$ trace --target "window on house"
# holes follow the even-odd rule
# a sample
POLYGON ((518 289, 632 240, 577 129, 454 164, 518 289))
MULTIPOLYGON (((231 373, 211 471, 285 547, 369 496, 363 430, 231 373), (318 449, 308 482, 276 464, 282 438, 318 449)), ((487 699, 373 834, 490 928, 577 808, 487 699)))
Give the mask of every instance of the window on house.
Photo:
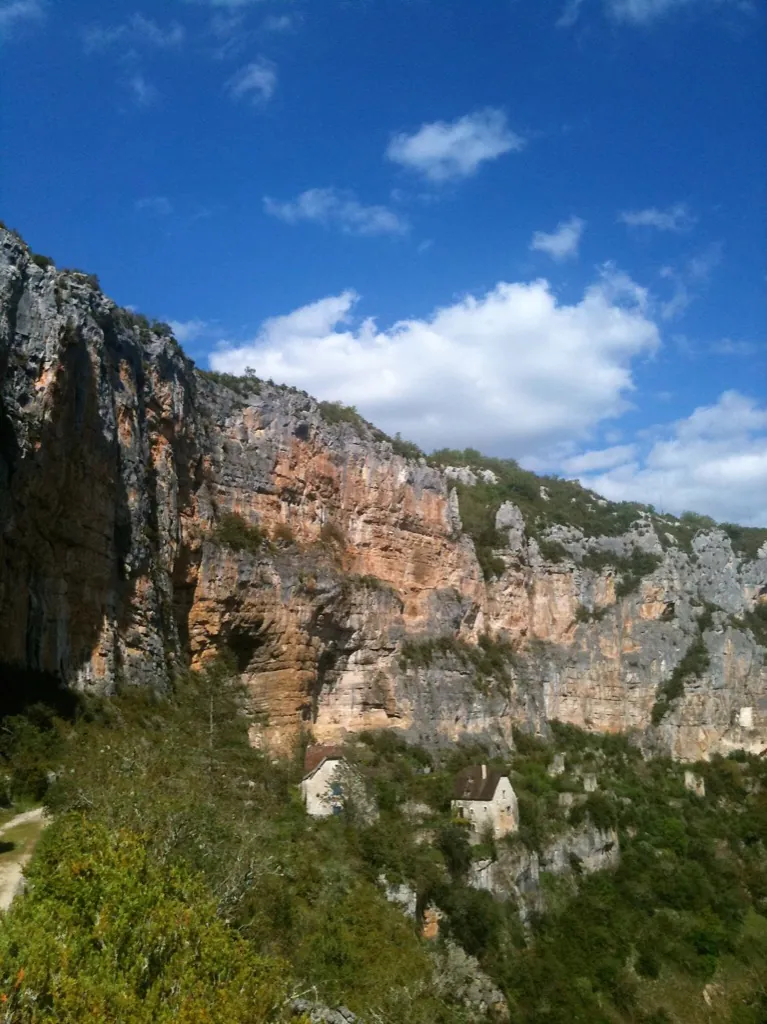
POLYGON ((342 796, 342 788, 341 783, 336 781, 331 783, 330 788, 331 794, 338 797, 342 796))

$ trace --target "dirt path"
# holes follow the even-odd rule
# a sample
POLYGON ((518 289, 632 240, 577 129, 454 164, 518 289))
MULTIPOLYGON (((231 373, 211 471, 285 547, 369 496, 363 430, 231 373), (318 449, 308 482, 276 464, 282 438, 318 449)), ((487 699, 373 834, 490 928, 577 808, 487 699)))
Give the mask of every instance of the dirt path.
POLYGON ((0 827, 0 911, 7 910, 21 886, 24 868, 31 858, 35 846, 46 824, 43 808, 37 808, 18 815, 0 827), (13 843, 12 849, 2 853, 2 846, 7 843, 13 843))

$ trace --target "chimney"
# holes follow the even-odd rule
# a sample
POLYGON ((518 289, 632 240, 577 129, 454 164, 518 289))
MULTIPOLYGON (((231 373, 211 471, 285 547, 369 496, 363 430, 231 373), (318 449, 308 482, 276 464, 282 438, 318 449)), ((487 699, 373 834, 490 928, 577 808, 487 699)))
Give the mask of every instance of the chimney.
POLYGON ((487 768, 486 764, 482 764, 481 769, 481 777, 484 782, 487 778, 487 768))

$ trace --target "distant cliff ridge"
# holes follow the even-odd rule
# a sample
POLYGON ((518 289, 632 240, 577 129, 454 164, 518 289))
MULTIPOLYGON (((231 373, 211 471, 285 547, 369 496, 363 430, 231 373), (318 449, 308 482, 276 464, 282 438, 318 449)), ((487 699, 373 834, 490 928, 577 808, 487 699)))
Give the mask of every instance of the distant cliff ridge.
POLYGON ((286 745, 307 725, 324 742, 364 728, 394 727, 430 744, 475 734, 505 743, 514 725, 540 731, 553 718, 596 730, 638 730, 647 744, 688 760, 740 747, 756 752, 767 748, 767 531, 721 528, 702 518, 661 516, 648 507, 609 504, 573 483, 537 478, 508 462, 448 451, 425 460, 412 445, 388 438, 348 410, 254 379, 220 377, 195 370, 166 327, 114 306, 89 275, 58 270, 32 254, 16 234, 0 229, 0 656, 0 688, 32 671, 61 676, 71 687, 109 691, 122 681, 163 688, 179 663, 198 664, 224 646, 232 651, 259 713, 253 741, 286 745))

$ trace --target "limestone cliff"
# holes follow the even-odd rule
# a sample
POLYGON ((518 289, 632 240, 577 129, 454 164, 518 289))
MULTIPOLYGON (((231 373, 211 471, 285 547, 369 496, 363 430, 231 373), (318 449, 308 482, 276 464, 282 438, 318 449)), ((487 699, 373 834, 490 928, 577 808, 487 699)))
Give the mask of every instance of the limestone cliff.
POLYGON ((73 687, 109 690, 122 681, 164 687, 178 664, 199 664, 224 646, 233 651, 261 718, 253 740, 285 744, 308 725, 322 741, 365 728, 396 727, 428 743, 474 734, 507 741, 515 724, 539 730, 553 717, 598 730, 641 730, 645 741, 689 759, 737 746, 767 747, 767 672, 760 640, 760 602, 767 600, 767 547, 745 559, 721 529, 699 530, 684 551, 668 519, 643 511, 621 535, 597 537, 562 522, 535 531, 513 501, 497 508, 491 572, 461 521, 461 501, 479 481, 472 468, 449 469, 398 454, 402 447, 358 419, 337 421, 305 393, 255 380, 222 380, 195 370, 167 329, 116 307, 87 275, 46 266, 12 233, 0 229, 0 615, 0 661, 7 683, 12 669, 55 673, 73 687), (263 543, 235 544, 219 527, 230 512, 265 536, 263 543), (622 586, 621 569, 636 550, 655 557, 633 590, 622 586), (692 670, 670 691, 669 679, 686 654, 692 670), (706 652, 693 667, 688 651, 706 652))

